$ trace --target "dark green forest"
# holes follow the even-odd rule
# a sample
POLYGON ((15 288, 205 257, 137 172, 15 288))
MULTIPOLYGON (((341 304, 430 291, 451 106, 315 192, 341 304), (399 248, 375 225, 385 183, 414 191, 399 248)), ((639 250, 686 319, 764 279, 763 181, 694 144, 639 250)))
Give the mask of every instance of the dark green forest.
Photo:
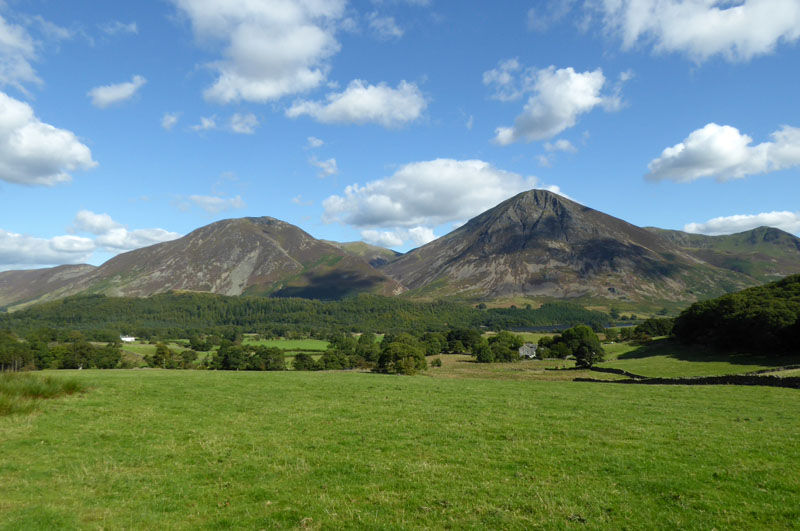
POLYGON ((233 297, 200 293, 165 293, 146 298, 121 298, 98 295, 76 296, 37 305, 24 310, 0 315, 0 328, 23 334, 35 329, 79 330, 93 340, 110 341, 124 333, 143 338, 160 337, 187 337, 193 334, 221 333, 229 329, 285 337, 292 334, 313 335, 332 331, 398 333, 405 331, 444 331, 454 328, 480 328, 492 330, 514 330, 547 326, 568 326, 583 324, 598 328, 608 325, 611 320, 607 314, 588 310, 574 304, 558 302, 548 303, 537 309, 518 308, 482 309, 451 302, 414 302, 379 296, 363 295, 339 301, 323 301, 293 298, 233 297))
POLYGON ((800 348, 800 275, 793 275, 776 282, 748 289, 711 300, 696 303, 685 310, 676 318, 672 332, 680 341, 689 344, 702 344, 730 351, 750 351, 774 353, 797 353, 800 348))

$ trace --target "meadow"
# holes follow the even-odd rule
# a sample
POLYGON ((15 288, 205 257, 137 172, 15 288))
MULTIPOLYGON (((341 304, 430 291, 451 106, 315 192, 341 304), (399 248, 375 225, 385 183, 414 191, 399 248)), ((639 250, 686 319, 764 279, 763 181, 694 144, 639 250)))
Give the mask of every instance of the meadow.
POLYGON ((568 381, 580 371, 546 371, 560 362, 523 362, 512 364, 477 364, 462 356, 442 356, 444 364, 413 378, 354 372, 254 372, 131 370, 45 371, 46 376, 79 381, 87 391, 42 402, 34 413, 0 416, 0 529, 379 528, 505 528, 752 529, 797 527, 800 516, 800 477, 792 473, 800 456, 800 396, 796 390, 752 387, 615 386, 568 381))

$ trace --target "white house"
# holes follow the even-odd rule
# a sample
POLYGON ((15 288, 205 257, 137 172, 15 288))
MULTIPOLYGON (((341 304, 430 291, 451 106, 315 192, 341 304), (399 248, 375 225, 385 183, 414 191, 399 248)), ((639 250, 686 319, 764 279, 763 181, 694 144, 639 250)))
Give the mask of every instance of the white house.
POLYGON ((131 343, 135 341, 136 339, 135 337, 129 336, 120 336, 120 340, 123 342, 127 343, 131 343))
POLYGON ((537 345, 532 343, 526 343, 521 347, 519 349, 519 354, 521 358, 532 359, 536 358, 537 345))

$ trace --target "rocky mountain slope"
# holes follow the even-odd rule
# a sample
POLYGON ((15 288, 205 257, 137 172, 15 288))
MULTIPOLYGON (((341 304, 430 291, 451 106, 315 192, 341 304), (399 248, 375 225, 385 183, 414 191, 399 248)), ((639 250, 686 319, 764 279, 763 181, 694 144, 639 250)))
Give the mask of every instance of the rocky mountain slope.
MULTIPOLYGON (((113 296, 146 296, 170 290, 200 291, 228 295, 252 294, 330 299, 366 291, 386 295, 397 294, 403 290, 398 284, 360 258, 335 246, 316 239, 297 227, 270 217, 223 220, 203 227, 179 239, 120 254, 97 268, 87 267, 82 274, 75 275, 70 281, 59 284, 56 289, 45 293, 32 293, 24 299, 14 299, 14 290, 0 286, 0 300, 5 304, 46 300, 78 293, 101 293, 113 296)), ((30 277, 32 272, 23 272, 30 277)))
MULTIPOLYGON (((757 284, 763 280, 735 267, 725 267, 721 249, 735 247, 733 243, 700 245, 707 237, 694 238, 686 233, 685 241, 674 232, 643 229, 544 190, 533 190, 519 194, 471 220, 456 230, 389 263, 383 270, 410 290, 409 295, 434 297, 451 296, 480 299, 516 296, 568 298, 585 297, 638 300, 691 301, 757 284)), ((786 260, 780 269, 784 275, 800 270, 800 254, 785 254, 786 260)), ((754 247, 742 246, 730 255, 746 261, 754 247)), ((775 249, 771 239, 764 249, 775 249)), ((728 242, 739 241, 728 236, 728 242)))
POLYGON ((404 255, 360 242, 340 243, 317 240, 297 227, 270 217, 223 220, 200 228, 180 239, 121 254, 99 267, 85 265, 0 273, 0 307, 13 308, 79 293, 100 293, 115 296, 146 296, 170 290, 189 290, 231 295, 291 296, 332 299, 363 292, 421 298, 451 297, 476 301, 512 297, 584 298, 639 301, 691 302, 800 272, 800 239, 777 229, 763 228, 727 236, 705 236, 653 228, 641 228, 546 191, 532 190, 520 194, 479 215, 451 233, 404 255))

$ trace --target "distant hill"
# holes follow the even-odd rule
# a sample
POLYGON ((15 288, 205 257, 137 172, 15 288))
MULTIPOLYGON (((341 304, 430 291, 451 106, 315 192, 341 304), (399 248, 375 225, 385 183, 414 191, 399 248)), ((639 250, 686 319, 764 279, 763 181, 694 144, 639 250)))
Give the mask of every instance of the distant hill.
POLYGON ((694 238, 689 234, 641 228, 544 190, 533 190, 519 194, 474 218, 460 228, 389 263, 383 270, 411 291, 407 295, 436 297, 455 296, 476 299, 516 296, 565 298, 580 297, 632 300, 692 301, 762 283, 765 272, 785 274, 800 271, 800 253, 791 251, 793 242, 800 245, 800 240, 788 234, 777 238, 752 236, 694 238), (763 260, 748 266, 743 265, 750 260, 763 260), (779 267, 772 259, 781 256, 779 267), (741 267, 733 267, 737 259, 741 267))
POLYGON ((761 283, 775 280, 800 271, 800 238, 776 228, 762 227, 732 235, 709 236, 648 227, 647 230, 667 239, 679 246, 685 251, 714 266, 746 274, 761 283))
POLYGON ((12 304, 38 300, 43 297, 56 298, 62 293, 67 293, 76 280, 92 272, 97 267, 87 264, 82 265, 65 265, 49 268, 0 272, 0 307, 12 304))
MULTIPOLYGON (((147 296, 172 290, 198 291, 227 295, 264 295, 332 299, 363 292, 390 295, 402 292, 401 286, 360 258, 338 247, 314 238, 295 226, 270 217, 223 220, 203 227, 179 239, 146 247, 118 255, 97 268, 86 267, 67 280, 59 282, 56 290, 41 292, 26 292, 24 298, 15 298, 19 290, 13 280, 35 276, 34 272, 12 272, 17 276, 5 273, 9 285, 0 288, 0 300, 7 304, 48 300, 78 293, 98 293, 115 296, 147 296)), ((65 276, 61 271, 40 270, 43 277, 57 273, 60 279, 65 276)))
POLYGON ((348 242, 342 243, 326 240, 322 241, 337 247, 354 256, 357 256, 368 261, 373 267, 380 267, 390 262, 401 255, 399 252, 389 249, 361 242, 348 242))
POLYGON ((143 297, 168 291, 193 291, 235 296, 244 295, 338 299, 360 293, 403 296, 414 299, 449 298, 474 302, 517 297, 530 298, 644 302, 680 306, 800 272, 800 239, 781 230, 764 227, 728 236, 706 236, 653 228, 641 228, 542 189, 522 193, 475 217, 451 233, 403 255, 361 242, 338 243, 318 240, 294 225, 269 217, 224 220, 202 227, 179 239, 121 254, 98 267, 85 265, 0 273, 0 306, 14 309, 75 294, 98 294, 143 297))

